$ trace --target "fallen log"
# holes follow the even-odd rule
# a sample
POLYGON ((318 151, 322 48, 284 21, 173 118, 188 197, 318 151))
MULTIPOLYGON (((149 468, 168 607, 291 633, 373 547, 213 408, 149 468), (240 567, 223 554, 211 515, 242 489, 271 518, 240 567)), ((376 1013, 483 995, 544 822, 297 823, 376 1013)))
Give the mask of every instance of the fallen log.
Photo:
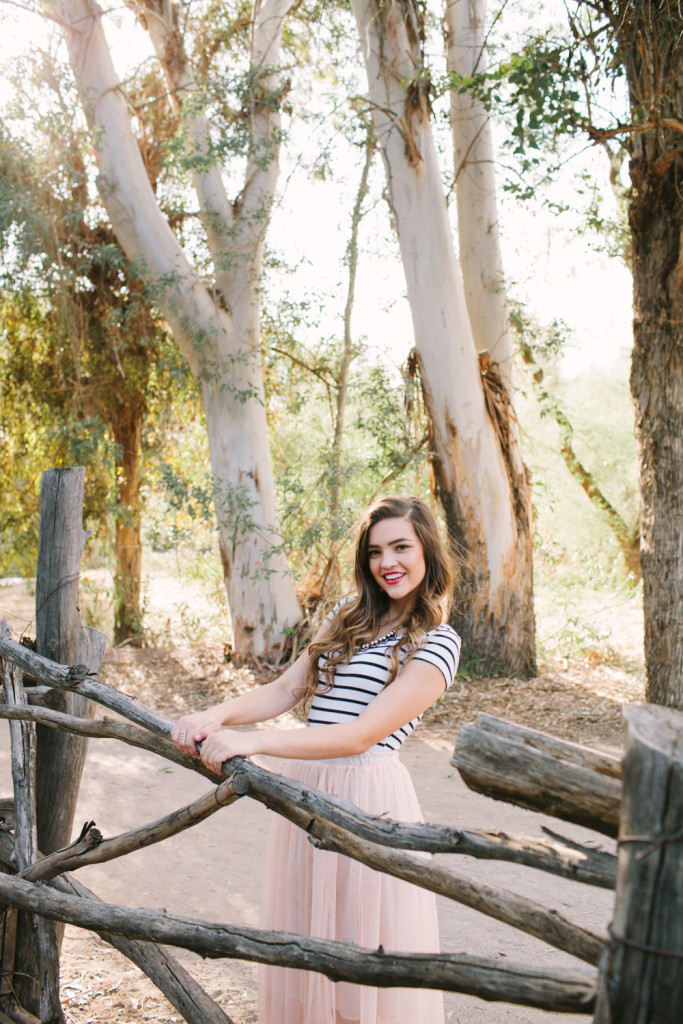
POLYGON ((562 741, 557 741, 556 756, 528 744, 519 735, 515 726, 505 722, 507 729, 495 731, 477 724, 463 726, 458 734, 452 761, 469 787, 488 796, 560 818, 595 830, 609 836, 617 836, 621 795, 621 783, 614 776, 558 758, 562 741))
POLYGON ((291 933, 232 927, 168 914, 162 910, 146 910, 101 903, 56 892, 45 886, 0 874, 0 897, 3 901, 63 922, 95 930, 187 948, 205 957, 240 959, 317 971, 334 980, 384 987, 424 987, 463 992, 488 1000, 510 1002, 561 1012, 592 1013, 597 972, 582 969, 550 970, 455 954, 397 954, 357 947, 350 943, 310 938, 291 933))

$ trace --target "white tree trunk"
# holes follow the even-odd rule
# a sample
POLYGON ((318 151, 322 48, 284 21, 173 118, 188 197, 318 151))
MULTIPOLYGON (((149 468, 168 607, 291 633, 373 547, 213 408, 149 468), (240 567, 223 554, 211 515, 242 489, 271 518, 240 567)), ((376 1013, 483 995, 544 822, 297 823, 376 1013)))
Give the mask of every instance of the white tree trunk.
POLYGON ((519 506, 512 467, 498 430, 489 416, 459 268, 457 264, 429 118, 428 84, 421 74, 419 12, 412 0, 352 0, 365 60, 376 132, 386 167, 388 187, 401 250, 426 401, 431 422, 439 488, 452 536, 464 554, 472 590, 464 601, 462 628, 471 644, 470 653, 509 672, 529 672, 535 669, 534 630, 531 579, 530 508, 519 506))
MULTIPOLYGON (((490 119, 482 101, 468 91, 461 93, 453 87, 450 93, 450 123, 453 143, 458 223, 459 257, 473 339, 478 352, 486 386, 495 390, 497 377, 502 385, 492 399, 497 401, 506 420, 504 447, 518 514, 527 517, 531 536, 531 496, 520 446, 518 422, 512 406, 513 358, 500 240, 495 184, 495 164, 490 119)), ((485 72, 487 65, 485 22, 487 0, 450 0, 446 4, 444 23, 448 70, 466 78, 485 72)))
MULTIPOLYGON (((200 380, 205 407, 216 495, 216 508, 228 599, 232 615, 237 655, 260 654, 299 619, 299 609, 282 550, 265 413, 259 344, 258 307, 255 289, 259 274, 262 242, 268 210, 250 237, 253 259, 244 258, 241 281, 245 286, 232 311, 227 296, 214 299, 192 267, 157 204, 130 123, 100 21, 100 9, 90 0, 56 0, 52 7, 65 32, 71 62, 93 136, 99 164, 98 188, 115 231, 128 259, 138 264, 154 301, 158 303, 195 375, 200 380)), ((269 177, 272 189, 277 173, 277 159, 269 177)), ((217 185, 215 173, 210 174, 212 187, 217 185)))
MULTIPOLYGON (((494 156, 489 116, 482 102, 469 91, 461 93, 455 88, 450 92, 451 117, 458 219, 459 259, 474 342, 479 352, 488 352, 506 386, 510 391, 512 372, 512 355, 500 245, 495 186, 494 156)), ((486 0, 449 0, 446 5, 445 29, 448 70, 463 78, 486 71, 485 29, 486 0)))

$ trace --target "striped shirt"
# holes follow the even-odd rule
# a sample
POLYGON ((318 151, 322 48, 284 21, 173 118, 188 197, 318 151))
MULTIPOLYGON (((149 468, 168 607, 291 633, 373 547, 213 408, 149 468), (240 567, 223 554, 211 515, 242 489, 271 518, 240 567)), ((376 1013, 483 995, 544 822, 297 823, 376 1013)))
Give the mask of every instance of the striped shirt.
MULTIPOLYGON (((326 692, 316 692, 310 707, 307 725, 314 726, 347 722, 359 716, 374 697, 380 693, 386 684, 391 668, 390 651, 400 640, 395 633, 369 646, 357 650, 348 663, 336 666, 333 687, 326 692)), ((461 642, 457 633, 448 624, 443 624, 425 635, 421 645, 412 656, 412 661, 423 661, 438 667, 443 674, 446 689, 453 683, 457 669, 461 642)), ((397 750, 419 722, 421 714, 383 739, 371 749, 397 750)), ((320 659, 320 683, 324 685, 323 669, 326 661, 323 655, 320 659)), ((408 653, 402 650, 398 653, 400 666, 405 663, 408 653)))

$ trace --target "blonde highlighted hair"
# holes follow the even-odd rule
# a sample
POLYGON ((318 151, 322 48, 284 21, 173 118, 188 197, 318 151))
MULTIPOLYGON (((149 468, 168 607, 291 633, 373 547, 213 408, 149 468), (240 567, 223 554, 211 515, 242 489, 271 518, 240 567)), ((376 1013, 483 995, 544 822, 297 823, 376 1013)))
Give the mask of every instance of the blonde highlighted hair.
POLYGON ((377 638, 381 620, 389 611, 390 599, 371 574, 369 560, 369 535, 373 526, 385 519, 404 519, 410 522, 422 547, 425 563, 425 575, 417 589, 416 599, 405 621, 400 624, 402 642, 392 646, 389 684, 399 671, 399 650, 407 652, 408 660, 418 648, 426 633, 438 626, 448 618, 451 607, 456 575, 455 561, 441 535, 434 515, 423 501, 415 497, 388 497, 379 500, 366 511, 358 523, 355 556, 355 596, 338 606, 323 635, 308 647, 309 666, 305 692, 301 700, 305 705, 322 685, 323 692, 331 688, 337 666, 348 662, 357 648, 377 638), (321 685, 319 664, 325 681, 321 685))

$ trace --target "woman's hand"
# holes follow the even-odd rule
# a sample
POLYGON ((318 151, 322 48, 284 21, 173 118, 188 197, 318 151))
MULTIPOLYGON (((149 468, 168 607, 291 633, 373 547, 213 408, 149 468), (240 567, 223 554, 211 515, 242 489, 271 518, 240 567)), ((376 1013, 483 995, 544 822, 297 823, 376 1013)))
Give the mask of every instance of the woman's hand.
POLYGON ((236 756, 248 756, 259 752, 259 742, 260 734, 255 731, 246 732, 229 729, 224 729, 219 732, 213 732, 203 743, 199 757, 208 769, 219 775, 224 761, 236 756))
POLYGON ((180 751, 195 758, 200 756, 196 748, 196 743, 203 743, 207 737, 221 729, 223 722, 223 715, 221 705, 203 711, 181 717, 175 724, 171 733, 171 739, 176 745, 180 751))

